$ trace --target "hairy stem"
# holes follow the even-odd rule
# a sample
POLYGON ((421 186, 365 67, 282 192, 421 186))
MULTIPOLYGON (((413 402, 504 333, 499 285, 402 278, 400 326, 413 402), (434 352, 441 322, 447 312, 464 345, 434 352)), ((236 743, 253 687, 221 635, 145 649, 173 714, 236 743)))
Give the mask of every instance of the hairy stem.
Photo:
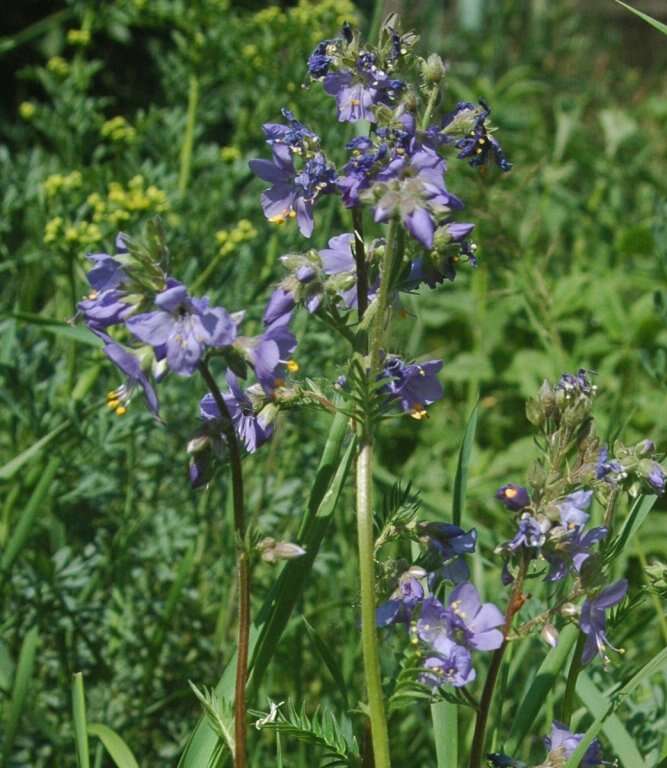
MULTIPOLYGON (((375 768, 391 768, 387 724, 381 680, 375 613, 374 533, 373 522, 372 476, 373 450, 373 424, 368 416, 362 426, 356 470, 357 521, 361 603, 361 624, 364 671, 369 707, 374 764, 375 768)), ((380 358, 389 311, 390 281, 394 256, 397 223, 392 219, 388 228, 379 295, 370 333, 370 345, 368 351, 368 375, 371 383, 375 381, 380 365, 380 358)), ((365 255, 360 275, 358 257, 357 262, 358 269, 357 280, 364 279, 365 269, 365 255)))
POLYGON ((429 96, 425 112, 424 112, 420 126, 421 130, 426 130, 430 122, 432 115, 439 93, 439 84, 435 83, 432 87, 429 96))
POLYGON ((240 448, 230 415, 223 397, 206 363, 202 362, 199 369, 215 401, 221 416, 223 433, 229 454, 232 480, 234 523, 237 546, 237 562, 239 607, 237 661, 234 706, 234 725, 235 747, 234 764, 235 768, 247 768, 246 735, 246 689, 248 669, 250 617, 250 591, 249 562, 245 539, 246 527, 245 520, 243 480, 240 448))
POLYGON ((562 704, 561 721, 568 727, 572 715, 577 678, 582 668, 582 657, 586 636, 580 631, 571 661, 566 684, 566 688, 562 704))
POLYGON ((522 556, 517 576, 514 583, 512 593, 506 610, 504 627, 503 631, 504 637, 502 645, 494 651, 482 694, 476 720, 469 764, 470 768, 480 768, 485 744, 486 726, 498 675, 508 643, 507 639, 514 616, 522 606, 524 600, 522 590, 528 564, 526 557, 522 556))

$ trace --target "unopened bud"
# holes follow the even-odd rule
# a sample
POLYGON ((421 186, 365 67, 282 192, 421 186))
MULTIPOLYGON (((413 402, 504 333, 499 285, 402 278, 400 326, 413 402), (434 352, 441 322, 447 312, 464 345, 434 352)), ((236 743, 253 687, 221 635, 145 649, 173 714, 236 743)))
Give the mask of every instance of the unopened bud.
POLYGON ((265 562, 274 563, 280 560, 291 560, 303 556, 307 551, 295 543, 281 541, 277 542, 272 538, 268 537, 260 541, 257 546, 262 558, 265 562))
POLYGON ((557 646, 559 639, 559 633, 557 629, 552 624, 546 623, 543 628, 540 635, 542 640, 553 648, 557 646))
POLYGON ((579 608, 574 603, 568 602, 562 605, 560 609, 561 615, 568 618, 573 618, 579 616, 579 608))
POLYGON ((441 57, 436 53, 432 53, 427 59, 422 62, 421 67, 423 76, 426 82, 437 84, 442 81, 446 73, 447 68, 441 57))

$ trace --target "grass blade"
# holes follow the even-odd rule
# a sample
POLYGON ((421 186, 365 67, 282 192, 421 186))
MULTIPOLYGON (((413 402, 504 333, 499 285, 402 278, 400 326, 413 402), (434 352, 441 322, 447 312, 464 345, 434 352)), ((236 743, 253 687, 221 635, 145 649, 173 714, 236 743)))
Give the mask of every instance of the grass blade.
POLYGON ((117 768, 140 768, 132 752, 123 739, 112 729, 100 723, 91 723, 87 728, 89 736, 95 736, 100 739, 117 768))
POLYGON ((90 768, 89 749, 86 716, 85 696, 83 678, 82 673, 78 672, 73 675, 72 690, 72 705, 74 728, 75 743, 77 758, 77 765, 81 768, 90 768))
POLYGON ((460 450, 453 491, 452 520, 454 525, 460 526, 465 504, 465 498, 468 475, 468 470, 477 427, 479 408, 479 402, 477 402, 468 420, 460 450))
POLYGON ((37 314, 21 312, 17 312, 12 315, 13 318, 28 324, 39 326, 41 330, 60 337, 100 349, 102 348, 102 340, 83 326, 72 325, 61 320, 50 318, 37 314))
POLYGON ((29 538, 38 514, 42 509, 43 502, 50 490, 51 486, 61 462, 60 457, 52 457, 49 461, 25 508, 22 513, 3 552, 0 562, 0 570, 4 578, 21 552, 29 538))
MULTIPOLYGON (((604 723, 603 730, 614 752, 615 756, 619 758, 624 768, 645 768, 645 763, 634 742, 620 720, 615 714, 611 714, 604 723)), ((577 694, 583 703, 595 718, 608 707, 608 700, 596 687, 585 672, 580 672, 577 680, 576 689, 577 694)))
POLYGON ((667 34, 667 25, 642 12, 620 0, 616 0, 617 3, 641 18, 656 29, 664 34, 667 34))
POLYGON ((577 638, 579 631, 577 626, 569 623, 560 634, 558 645, 549 652, 540 666, 534 679, 519 707, 513 722, 512 727, 506 748, 507 754, 517 754, 521 743, 530 730, 549 692, 554 685, 558 677, 566 666, 566 660, 577 638))
POLYGON ((334 655, 313 627, 304 616, 303 621, 307 633, 316 651, 320 656, 332 677, 347 707, 348 695, 344 677, 341 669, 334 655))
POLYGON ((431 715, 433 726, 433 732, 436 752, 437 768, 451 768, 459 764, 458 755, 458 705, 448 701, 443 701, 431 704, 431 715))
POLYGON ((15 675, 11 698, 7 710, 4 726, 4 738, 2 756, 2 766, 7 765, 12 750, 18 727, 24 708, 30 683, 33 673, 39 637, 37 628, 33 627, 26 635, 22 643, 15 675))
POLYGON ((646 496, 640 496, 634 503, 617 538, 613 540, 609 548, 612 557, 618 556, 632 538, 637 532, 653 507, 657 499, 657 495, 648 495, 646 496))
POLYGON ((609 699, 606 708, 601 711, 586 732, 581 741, 563 768, 578 768, 581 761, 587 749, 599 733, 608 718, 620 703, 624 697, 628 695, 645 680, 649 678, 667 664, 667 648, 665 648, 643 667, 609 699))
POLYGON ((31 446, 16 456, 0 468, 0 480, 7 480, 12 478, 21 468, 24 464, 34 458, 37 454, 71 426, 70 420, 64 422, 31 445, 31 446))

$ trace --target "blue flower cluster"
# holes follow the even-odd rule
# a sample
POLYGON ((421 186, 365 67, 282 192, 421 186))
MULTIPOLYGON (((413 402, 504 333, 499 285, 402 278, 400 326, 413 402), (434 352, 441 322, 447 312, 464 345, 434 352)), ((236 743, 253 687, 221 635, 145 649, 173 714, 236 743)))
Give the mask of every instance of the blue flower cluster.
POLYGON ((504 639, 505 617, 495 605, 481 602, 478 591, 470 581, 464 555, 474 552, 477 538, 476 530, 465 531, 456 525, 444 523, 422 523, 419 527, 429 550, 427 560, 437 565, 429 572, 417 566, 408 569, 400 578, 398 585, 391 597, 377 608, 376 620, 379 628, 397 624, 408 624, 410 631, 411 641, 424 657, 422 682, 435 688, 446 684, 461 688, 476 678, 472 655, 473 651, 490 651, 500 647, 504 639), (446 603, 442 603, 436 596, 445 580, 455 585, 446 603))

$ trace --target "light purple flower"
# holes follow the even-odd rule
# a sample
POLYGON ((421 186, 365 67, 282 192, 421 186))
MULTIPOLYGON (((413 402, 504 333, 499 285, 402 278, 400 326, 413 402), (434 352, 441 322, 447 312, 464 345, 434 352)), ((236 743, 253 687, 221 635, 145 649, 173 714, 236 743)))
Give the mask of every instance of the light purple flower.
POLYGON ((167 289, 157 295, 155 299, 157 311, 135 315, 126 322, 127 327, 138 339, 156 348, 166 347, 166 357, 169 367, 176 373, 183 376, 190 376, 195 372, 207 347, 221 348, 231 345, 236 336, 236 325, 224 308, 210 307, 207 298, 190 298, 184 285, 170 278, 167 282, 167 289))
POLYGON ((126 377, 126 383, 109 394, 107 401, 108 405, 116 409, 119 405, 126 408, 138 386, 142 390, 149 408, 155 416, 159 416, 159 402, 154 388, 144 371, 137 355, 127 348, 117 343, 104 334, 98 334, 106 342, 103 351, 107 356, 121 371, 126 377))
POLYGON ((545 579, 547 581, 558 581, 564 578, 571 569, 579 573, 584 563, 591 555, 590 548, 606 537, 608 533, 608 529, 604 527, 596 527, 584 533, 582 527, 577 527, 568 529, 559 527, 552 529, 543 549, 543 555, 550 565, 550 570, 545 579))
POLYGON ((451 639, 458 643, 467 647, 485 651, 498 649, 503 641, 503 632, 497 628, 505 626, 505 618, 499 609, 492 603, 481 603, 478 591, 472 583, 468 582, 455 587, 449 598, 448 605, 449 610, 457 619, 451 622, 448 634, 451 639))
POLYGON ((443 388, 436 376, 443 366, 443 361, 433 360, 419 364, 415 363, 407 364, 396 356, 387 356, 384 362, 381 378, 387 380, 382 389, 393 401, 397 402, 402 410, 418 420, 424 419, 427 415, 425 408, 443 397, 443 388))
POLYGON ((593 492, 589 490, 580 490, 566 496, 556 504, 559 511, 561 525, 568 529, 579 528, 586 525, 590 516, 586 511, 590 506, 592 500, 593 492))
POLYGON ((528 513, 523 513, 519 520, 518 529, 514 537, 503 546, 507 550, 514 551, 520 547, 534 548, 538 548, 542 546, 546 539, 546 534, 551 525, 545 520, 539 521, 528 513))
POLYGON ((408 623, 411 619, 415 608, 424 597, 424 589, 418 580, 408 572, 400 577, 398 587, 391 598, 378 606, 376 612, 376 623, 379 628, 399 623, 408 623))
POLYGON ((627 592, 628 584, 627 579, 622 579, 617 582, 601 590, 595 597, 586 599, 583 605, 580 620, 580 626, 583 633, 587 635, 582 656, 582 663, 587 665, 596 655, 600 654, 604 661, 609 662, 605 650, 605 646, 616 650, 609 641, 606 634, 606 618, 605 611, 622 601, 627 592))
POLYGON ((265 327, 272 325, 274 322, 287 316, 289 318, 295 306, 295 300, 293 294, 289 291, 283 288, 277 288, 272 294, 264 312, 263 321, 265 327))
POLYGON ((462 687, 474 681, 476 677, 476 673, 472 665, 472 658, 468 650, 456 644, 443 635, 436 639, 433 649, 435 653, 427 657, 424 663, 424 673, 421 677, 422 683, 436 687, 447 684, 457 687, 462 687))
POLYGON ((283 385, 286 373, 286 366, 292 353, 296 347, 296 338, 289 328, 290 314, 280 316, 270 324, 261 335, 245 342, 248 349, 248 355, 258 381, 267 394, 272 394, 275 388, 283 385))
MULTIPOLYGON (((565 763, 572 755, 583 738, 583 733, 573 733, 561 722, 553 721, 551 735, 544 739, 545 747, 549 753, 547 759, 553 761, 558 761, 559 765, 565 763)), ((599 742, 596 738, 587 749, 580 764, 581 768, 594 768, 601 765, 606 765, 602 758, 601 747, 599 742)))

